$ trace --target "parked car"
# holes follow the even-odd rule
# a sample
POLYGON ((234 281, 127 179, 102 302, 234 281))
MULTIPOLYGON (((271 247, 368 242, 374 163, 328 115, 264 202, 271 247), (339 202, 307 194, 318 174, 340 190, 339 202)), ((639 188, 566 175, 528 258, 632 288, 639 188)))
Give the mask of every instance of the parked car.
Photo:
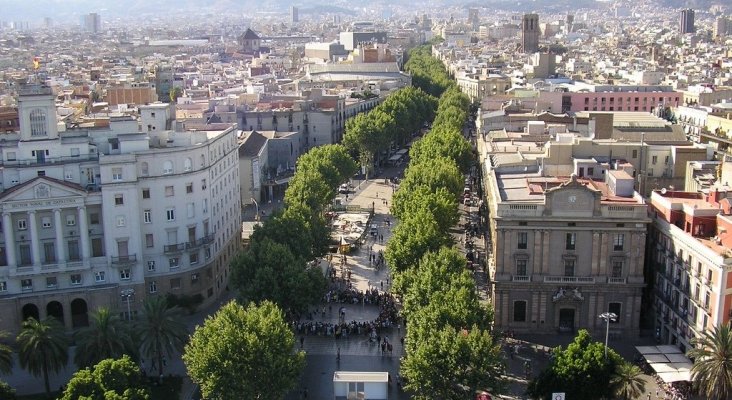
POLYGON ((350 190, 349 185, 344 183, 345 184, 340 185, 338 192, 342 194, 346 194, 349 193, 350 190))

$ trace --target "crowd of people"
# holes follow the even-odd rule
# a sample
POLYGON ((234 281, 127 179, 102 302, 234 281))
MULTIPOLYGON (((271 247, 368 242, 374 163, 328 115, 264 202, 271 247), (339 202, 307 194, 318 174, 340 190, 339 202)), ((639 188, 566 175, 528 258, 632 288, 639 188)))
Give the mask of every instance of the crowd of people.
POLYGON ((399 323, 395 299, 391 294, 372 288, 364 292, 350 288, 340 289, 334 288, 327 292, 323 299, 326 305, 307 314, 305 319, 296 320, 292 322, 292 328, 301 338, 301 346, 305 335, 332 336, 338 339, 365 335, 372 341, 381 342, 381 333, 385 330, 392 328, 399 323), (355 320, 347 321, 347 309, 344 305, 351 304, 360 304, 379 305, 379 314, 375 320, 359 322, 355 320), (324 319, 334 312, 338 312, 338 322, 317 321, 318 313, 324 319))

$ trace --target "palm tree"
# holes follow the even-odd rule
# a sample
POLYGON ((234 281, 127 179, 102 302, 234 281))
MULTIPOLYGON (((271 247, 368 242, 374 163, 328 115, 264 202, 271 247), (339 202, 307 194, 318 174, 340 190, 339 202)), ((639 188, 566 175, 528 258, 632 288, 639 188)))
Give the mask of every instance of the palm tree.
POLYGON ((703 393, 707 399, 727 399, 732 397, 732 334, 730 324, 726 324, 705 332, 704 336, 691 340, 694 347, 687 353, 694 361, 691 371, 694 388, 703 393))
POLYGON ((645 391, 645 385, 646 381, 642 378, 643 372, 639 367, 629 362, 622 362, 617 367, 614 375, 610 383, 615 386, 617 396, 618 396, 625 400, 639 398, 645 391))
POLYGON ((157 361, 159 375, 163 375, 163 361, 164 353, 170 358, 175 351, 182 352, 184 346, 188 336, 187 328, 183 322, 181 309, 177 307, 169 307, 166 298, 162 296, 150 297, 144 301, 142 317, 137 321, 136 332, 140 338, 143 355, 157 361))
POLYGON ((111 358, 116 359, 120 358, 126 354, 131 355, 133 359, 137 352, 131 336, 131 331, 129 325, 124 322, 107 308, 100 308, 92 314, 91 326, 82 329, 77 334, 77 346, 74 358, 74 362, 80 369, 92 366, 105 359, 111 358))
POLYGON ((49 371, 57 372, 67 365, 69 341, 64 332, 64 328, 58 320, 52 317, 41 321, 31 317, 23 322, 21 331, 17 338, 17 343, 19 347, 19 359, 21 367, 28 370, 35 376, 43 375, 46 393, 50 398, 49 371))
MULTIPOLYGON (((0 373, 9 374, 12 372, 13 359, 12 356, 12 349, 8 346, 0 342, 0 373)), ((6 338, 10 335, 4 331, 0 331, 0 341, 6 338)))

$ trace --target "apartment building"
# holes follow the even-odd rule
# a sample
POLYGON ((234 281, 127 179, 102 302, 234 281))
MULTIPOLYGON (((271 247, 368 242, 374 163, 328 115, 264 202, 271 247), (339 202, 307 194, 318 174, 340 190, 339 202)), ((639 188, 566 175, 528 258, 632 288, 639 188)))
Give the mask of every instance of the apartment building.
POLYGON ((652 193, 649 204, 652 221, 649 231, 647 255, 650 259, 649 270, 653 277, 653 304, 655 315, 656 337, 664 344, 676 345, 684 352, 689 349, 694 338, 702 337, 704 333, 716 326, 729 323, 732 310, 732 253, 730 253, 732 224, 729 187, 718 187, 704 193, 660 190, 652 193))
POLYGON ((4 133, 0 149, 2 164, 0 203, 3 215, 0 249, 0 312, 5 328, 16 332, 25 318, 57 317, 68 330, 88 325, 89 313, 100 307, 107 307, 134 318, 145 296, 170 294, 200 297, 205 305, 213 302, 225 288, 228 278, 228 263, 239 247, 239 187, 236 125, 210 126, 206 130, 191 128, 179 131, 164 129, 171 121, 159 121, 160 110, 168 110, 167 105, 152 105, 142 112, 141 124, 149 127, 144 133, 135 120, 110 121, 109 127, 98 129, 67 129, 63 123, 57 123, 54 98, 50 89, 39 85, 27 85, 19 91, 20 132, 4 133))

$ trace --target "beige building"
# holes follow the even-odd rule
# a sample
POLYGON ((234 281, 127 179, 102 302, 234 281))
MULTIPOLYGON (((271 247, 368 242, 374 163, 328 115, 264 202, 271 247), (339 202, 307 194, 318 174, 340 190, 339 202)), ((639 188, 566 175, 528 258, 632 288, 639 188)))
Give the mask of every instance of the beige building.
POLYGON ((578 329, 603 330, 606 324, 597 316, 609 310, 620 317, 611 324, 611 332, 635 335, 639 330, 642 290, 644 286, 643 257, 646 238, 647 208, 639 194, 633 190, 633 178, 622 170, 610 170, 605 181, 564 177, 543 176, 537 172, 502 172, 488 167, 486 183, 490 212, 490 229, 493 240, 489 259, 496 328, 500 330, 508 329, 520 332, 549 333, 570 333, 578 329))
POLYGON ((459 71, 456 75, 456 82, 461 91, 469 96, 472 102, 480 101, 485 97, 505 94, 507 90, 511 88, 511 78, 506 75, 489 73, 484 70, 479 73, 470 73, 463 71, 459 71))

